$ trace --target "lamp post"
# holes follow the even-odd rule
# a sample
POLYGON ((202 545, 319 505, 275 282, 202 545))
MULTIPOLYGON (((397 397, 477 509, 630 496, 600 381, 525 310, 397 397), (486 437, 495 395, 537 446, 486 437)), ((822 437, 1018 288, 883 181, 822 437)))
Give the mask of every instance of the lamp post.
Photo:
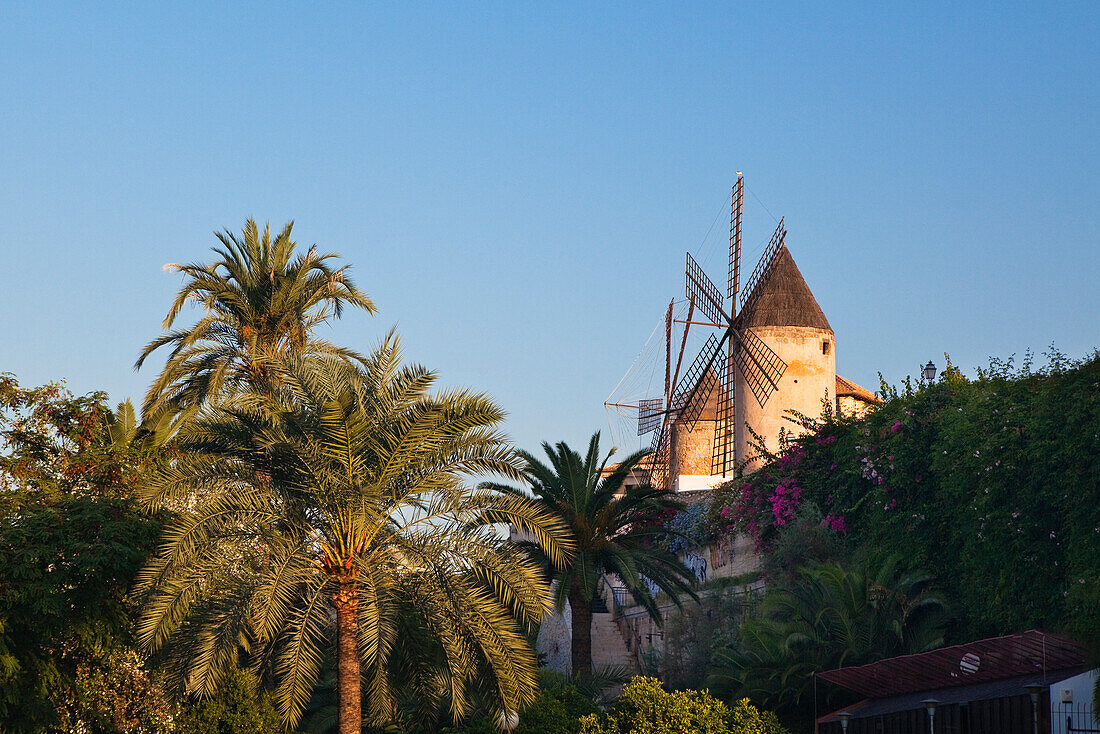
POLYGON ((935 378, 937 371, 936 367, 932 361, 930 360, 922 369, 923 376, 930 386, 935 378))
POLYGON ((925 707, 929 717, 929 734, 934 734, 935 730, 934 723, 936 710, 938 706, 939 702, 937 699, 926 699, 921 702, 925 707))
POLYGON ((846 733, 848 729, 848 725, 852 715, 848 711, 838 712, 837 716, 841 723, 842 728, 842 732, 846 733))
POLYGON ((1024 687, 1028 693, 1032 704, 1032 730, 1033 734, 1038 734, 1038 712, 1040 700, 1040 694, 1047 687, 1040 684, 1031 684, 1024 687))

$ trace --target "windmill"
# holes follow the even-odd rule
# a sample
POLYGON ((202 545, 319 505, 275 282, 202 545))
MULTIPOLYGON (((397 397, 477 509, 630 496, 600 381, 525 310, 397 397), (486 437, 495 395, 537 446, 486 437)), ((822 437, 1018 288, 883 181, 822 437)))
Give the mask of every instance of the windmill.
POLYGON ((781 219, 743 291, 739 291, 742 231, 743 177, 739 171, 732 195, 728 279, 725 297, 688 252, 686 261, 685 294, 689 304, 686 319, 673 319, 673 303, 669 307, 665 318, 666 350, 665 391, 663 398, 648 398, 638 402, 638 436, 652 433, 652 454, 644 481, 655 486, 666 486, 670 478, 673 425, 681 424, 693 431, 715 387, 719 386, 710 469, 711 475, 726 476, 734 471, 736 438, 738 430, 735 406, 736 384, 739 377, 761 407, 777 389, 788 364, 741 321, 740 314, 752 309, 760 284, 766 281, 785 242, 786 231, 781 219), (692 326, 715 329, 681 377, 680 372, 689 331, 692 326), (671 358, 673 323, 683 323, 683 332, 674 370, 671 358), (693 320, 697 311, 704 320, 693 320))

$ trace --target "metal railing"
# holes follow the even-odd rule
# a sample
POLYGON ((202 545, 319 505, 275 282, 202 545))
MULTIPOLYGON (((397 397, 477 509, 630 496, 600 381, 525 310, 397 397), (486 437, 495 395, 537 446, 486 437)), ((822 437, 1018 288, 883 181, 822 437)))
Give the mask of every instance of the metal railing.
POLYGON ((1062 703, 1056 705, 1056 721, 1065 721, 1065 734, 1100 734, 1100 725, 1094 717, 1092 708, 1087 705, 1062 703))

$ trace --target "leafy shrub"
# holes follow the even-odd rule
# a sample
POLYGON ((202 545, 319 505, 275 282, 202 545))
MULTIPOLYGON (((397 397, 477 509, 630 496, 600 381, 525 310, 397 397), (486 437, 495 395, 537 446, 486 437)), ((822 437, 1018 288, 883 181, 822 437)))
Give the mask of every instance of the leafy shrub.
POLYGON ((665 691, 657 679, 638 676, 628 685, 607 714, 591 714, 581 719, 580 734, 681 734, 686 731, 695 734, 780 734, 784 731, 773 714, 756 710, 746 698, 738 702, 733 710, 705 691, 665 691))
POLYGON ((260 689, 258 679, 249 672, 238 669, 231 672, 223 682, 216 696, 183 706, 177 721, 177 734, 275 734, 283 731, 281 723, 268 695, 260 689))
MULTIPOLYGON (((513 734, 579 734, 581 718, 598 710, 595 704, 567 679, 559 681, 553 678, 543 677, 543 689, 535 702, 521 712, 519 723, 513 734)), ((445 734, 499 734, 499 730, 490 718, 482 718, 468 725, 444 729, 445 734)))
POLYGON ((14 377, 0 373, 0 719, 3 731, 13 733, 63 730, 120 731, 157 731, 171 718, 163 692, 131 645, 131 604, 127 595, 134 577, 157 540, 160 525, 140 510, 129 495, 154 458, 119 437, 124 423, 111 411, 102 392, 76 397, 57 385, 21 389, 14 377))

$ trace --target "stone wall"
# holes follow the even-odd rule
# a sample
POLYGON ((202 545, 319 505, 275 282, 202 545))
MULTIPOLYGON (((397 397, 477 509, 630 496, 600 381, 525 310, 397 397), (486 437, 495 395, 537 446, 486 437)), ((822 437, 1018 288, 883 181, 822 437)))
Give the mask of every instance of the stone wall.
POLYGON ((874 404, 852 396, 842 396, 837 398, 837 411, 839 415, 861 417, 870 411, 874 407, 874 404))
POLYGON ((542 668, 567 675, 571 675, 571 611, 567 601, 561 613, 551 611, 544 613, 536 642, 536 652, 544 661, 542 668))

